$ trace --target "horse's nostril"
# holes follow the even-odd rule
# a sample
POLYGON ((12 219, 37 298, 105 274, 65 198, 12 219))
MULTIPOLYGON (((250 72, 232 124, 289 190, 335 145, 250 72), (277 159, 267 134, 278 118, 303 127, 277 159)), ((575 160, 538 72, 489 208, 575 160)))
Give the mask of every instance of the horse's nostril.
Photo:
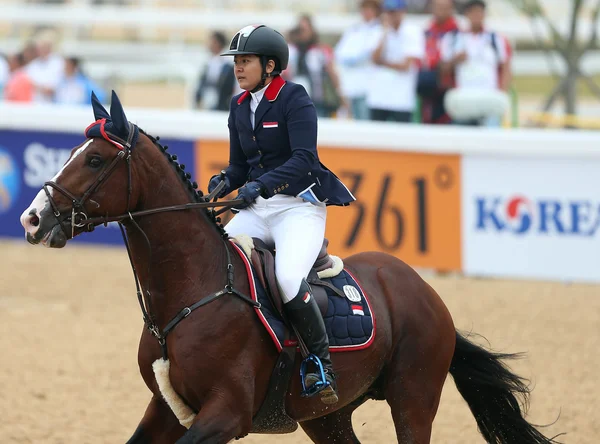
POLYGON ((30 216, 30 224, 35 227, 38 227, 40 221, 38 216, 34 214, 30 216))

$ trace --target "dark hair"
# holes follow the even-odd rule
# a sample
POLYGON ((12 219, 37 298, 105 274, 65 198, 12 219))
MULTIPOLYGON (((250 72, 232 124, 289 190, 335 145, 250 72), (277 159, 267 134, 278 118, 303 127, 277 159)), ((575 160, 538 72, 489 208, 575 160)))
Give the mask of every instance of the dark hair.
POLYGON ((19 67, 21 67, 25 66, 26 62, 26 60, 24 52, 21 51, 15 54, 14 53, 15 60, 16 60, 19 67))
POLYGON ((74 68, 76 72, 83 76, 86 76, 86 74, 81 67, 81 60, 79 57, 73 56, 69 56, 71 57, 65 57, 65 61, 72 63, 74 68))
POLYGON ((74 67, 78 69, 80 68, 81 61, 80 58, 73 56, 71 57, 67 57, 66 60, 67 61, 73 64, 74 67))
POLYGON ((301 14, 298 18, 298 22, 305 21, 306 21, 313 32, 316 32, 316 30, 314 26, 312 15, 308 14, 301 14))
POLYGON ((224 33, 219 31, 215 31, 214 33, 213 31, 212 38, 214 39, 218 42, 221 48, 225 47, 227 42, 227 39, 224 33))
POLYGON ((377 11, 378 14, 381 13, 381 3, 377 0, 362 0, 359 6, 361 8, 368 8, 368 7, 372 8, 377 11))
POLYGON ((298 23, 296 27, 296 28, 300 29, 300 22, 305 21, 308 25, 310 29, 311 33, 311 38, 309 42, 307 42, 311 45, 316 44, 319 42, 320 38, 319 34, 315 28, 312 16, 309 14, 303 14, 298 17, 298 23))
POLYGON ((484 9, 486 8, 486 4, 484 0, 468 0, 464 5, 462 9, 463 14, 465 13, 472 8, 478 6, 484 9))

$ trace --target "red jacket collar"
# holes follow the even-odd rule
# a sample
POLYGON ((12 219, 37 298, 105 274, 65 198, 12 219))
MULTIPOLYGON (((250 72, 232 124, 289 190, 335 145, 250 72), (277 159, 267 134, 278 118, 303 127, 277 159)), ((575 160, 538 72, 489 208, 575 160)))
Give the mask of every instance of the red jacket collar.
POLYGON ((286 82, 280 75, 276 75, 268 86, 265 92, 265 97, 271 102, 275 101, 278 97, 278 96, 286 82))
MULTIPOLYGON (((265 91, 265 97, 271 102, 275 101, 278 97, 282 89, 286 82, 280 75, 276 75, 267 87, 265 91)), ((237 102, 239 106, 243 103, 246 98, 250 95, 250 91, 245 91, 239 98, 237 102)))

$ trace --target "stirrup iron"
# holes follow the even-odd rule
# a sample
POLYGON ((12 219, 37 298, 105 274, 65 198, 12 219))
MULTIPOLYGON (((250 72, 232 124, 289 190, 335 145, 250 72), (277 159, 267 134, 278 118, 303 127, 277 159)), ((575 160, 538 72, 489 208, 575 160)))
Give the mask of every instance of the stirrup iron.
POLYGON ((300 371, 302 387, 301 397, 312 397, 331 385, 331 383, 327 380, 323 365, 322 364, 320 359, 314 354, 309 354, 301 363, 300 371), (307 388, 305 382, 307 366, 309 363, 313 363, 317 369, 316 373, 321 379, 307 388))

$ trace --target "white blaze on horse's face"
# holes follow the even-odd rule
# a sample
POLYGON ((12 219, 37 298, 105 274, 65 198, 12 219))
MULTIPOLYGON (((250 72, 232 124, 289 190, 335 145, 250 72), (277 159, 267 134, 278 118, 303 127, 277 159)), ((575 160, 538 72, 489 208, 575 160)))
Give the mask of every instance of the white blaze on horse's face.
MULTIPOLYGON (((81 154, 94 142, 94 139, 88 139, 71 157, 65 164, 61 169, 50 181, 56 182, 60 177, 66 168, 81 154)), ((50 194, 52 195, 53 191, 52 187, 50 190, 50 194)))
MULTIPOLYGON (((25 230, 25 235, 27 239, 28 237, 34 238, 41 226, 42 210, 51 207, 47 196, 43 189, 38 192, 38 193, 30 205, 22 214, 20 218, 20 221, 25 230)), ((49 180, 56 182, 61 176, 67 167, 93 143, 94 139, 88 139, 71 157, 54 177, 49 180)), ((43 246, 49 246, 46 239, 42 239, 41 242, 43 246)), ((53 196, 54 188, 49 188, 50 195, 53 196)), ((52 214, 51 209, 49 214, 52 214)))

